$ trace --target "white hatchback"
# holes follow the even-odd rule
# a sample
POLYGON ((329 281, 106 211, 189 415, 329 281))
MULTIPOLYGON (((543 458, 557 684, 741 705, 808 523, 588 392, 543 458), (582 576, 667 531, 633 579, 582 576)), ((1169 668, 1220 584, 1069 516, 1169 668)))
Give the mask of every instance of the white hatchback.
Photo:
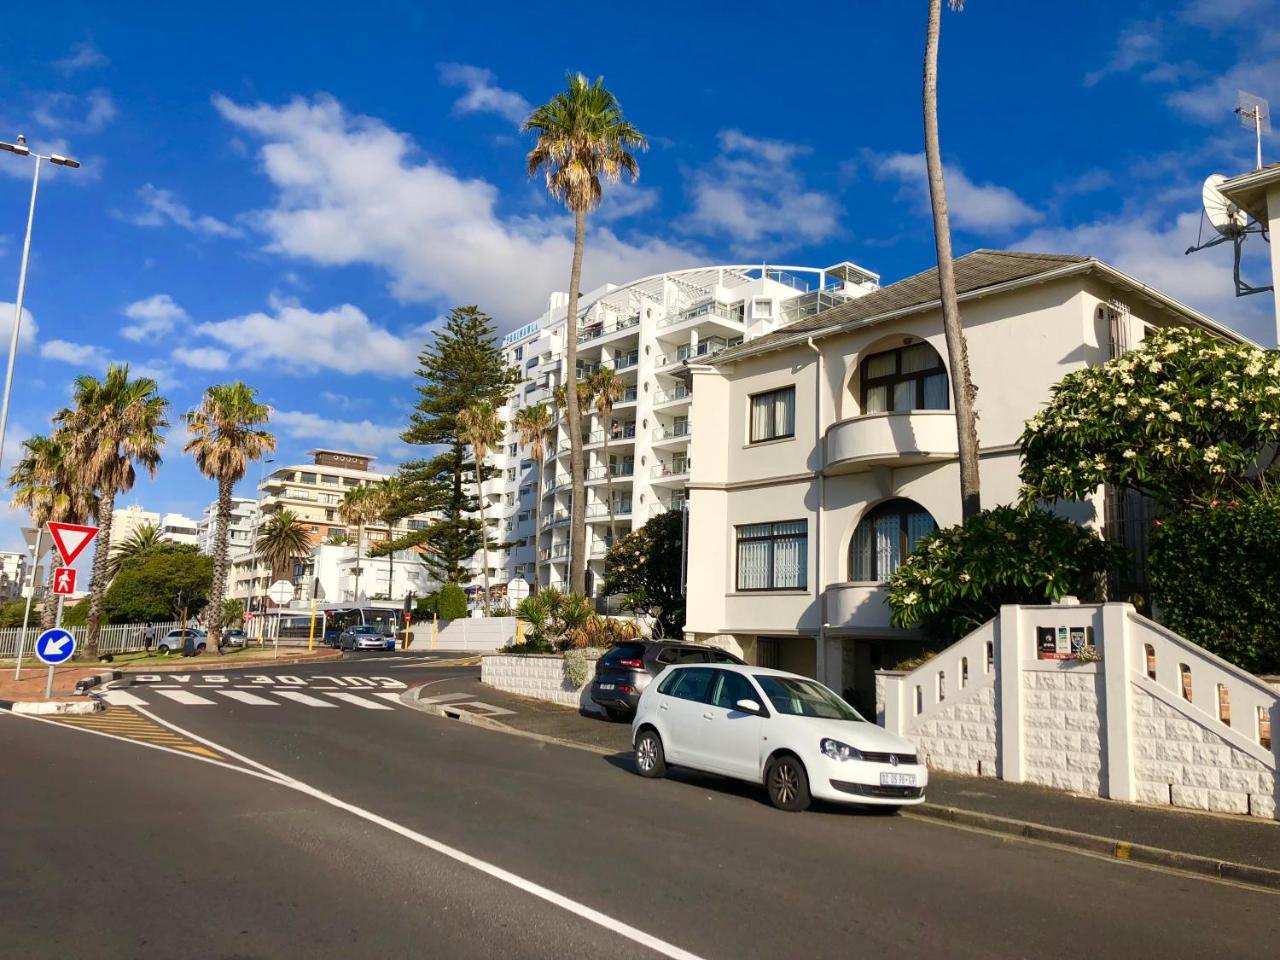
POLYGON ((863 719, 846 701, 815 680, 786 672, 751 666, 669 666, 641 695, 631 730, 636 767, 642 777, 662 777, 670 764, 764 784, 775 807, 795 812, 807 808, 812 797, 839 802, 895 807, 923 803, 928 774, 911 742, 863 719))

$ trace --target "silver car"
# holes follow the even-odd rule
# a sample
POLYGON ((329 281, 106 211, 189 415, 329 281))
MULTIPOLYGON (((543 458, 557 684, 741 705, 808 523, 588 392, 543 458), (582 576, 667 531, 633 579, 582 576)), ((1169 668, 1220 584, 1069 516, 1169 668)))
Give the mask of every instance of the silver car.
POLYGON ((373 650, 394 649, 395 642, 394 638, 381 631, 378 627, 371 625, 353 625, 342 632, 339 637, 339 649, 355 651, 360 650, 373 650))

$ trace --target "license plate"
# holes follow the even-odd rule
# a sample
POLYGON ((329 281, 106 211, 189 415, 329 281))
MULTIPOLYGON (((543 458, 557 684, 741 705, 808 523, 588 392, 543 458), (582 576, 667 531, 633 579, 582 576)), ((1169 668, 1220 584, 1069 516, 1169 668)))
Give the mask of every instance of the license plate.
POLYGON ((601 683, 598 685, 600 690, 614 690, 616 687, 616 685, 611 683, 601 683))
POLYGON ((897 786, 912 787, 916 785, 916 775, 905 773, 880 773, 880 784, 883 786, 897 786))

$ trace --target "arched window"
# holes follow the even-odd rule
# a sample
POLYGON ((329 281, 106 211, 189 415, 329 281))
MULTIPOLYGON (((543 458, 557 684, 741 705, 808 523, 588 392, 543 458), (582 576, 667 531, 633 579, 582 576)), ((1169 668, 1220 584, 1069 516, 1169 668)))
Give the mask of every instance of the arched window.
POLYGON ((912 553, 920 539, 936 529, 936 524, 931 515, 918 504, 908 499, 894 499, 881 504, 864 516, 855 531, 850 548, 850 579, 854 581, 885 581, 899 567, 903 559, 912 553))
POLYGON ((918 410, 945 410, 949 408, 948 378, 940 356, 929 344, 923 342, 867 356, 860 362, 861 408, 864 414, 918 410))

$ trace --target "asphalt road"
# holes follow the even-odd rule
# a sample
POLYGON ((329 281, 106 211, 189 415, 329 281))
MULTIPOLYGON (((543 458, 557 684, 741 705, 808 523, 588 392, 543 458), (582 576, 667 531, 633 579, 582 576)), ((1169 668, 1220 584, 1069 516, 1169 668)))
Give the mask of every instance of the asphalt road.
POLYGON ((0 717, 0 755, 6 758, 7 825, 0 833, 0 941, 13 956, 196 957, 659 955, 619 931, 622 924, 705 958, 788 957, 1273 957, 1280 932, 1280 896, 907 818, 828 807, 793 816, 772 810, 759 790, 716 778, 685 775, 654 783, 635 776, 626 757, 603 757, 431 717, 383 699, 383 710, 333 696, 344 688, 374 704, 375 676, 411 683, 453 672, 381 657, 335 665, 266 669, 224 682, 270 704, 237 699, 192 674, 186 690, 210 703, 189 703, 135 687, 146 712, 206 740, 211 749, 252 759, 292 787, 194 759, 16 717, 0 717), (529 894, 530 883, 566 898, 560 906, 529 894), (278 695, 285 688, 338 707, 317 706, 278 695), (494 867, 511 872, 515 886, 490 876, 494 867))

